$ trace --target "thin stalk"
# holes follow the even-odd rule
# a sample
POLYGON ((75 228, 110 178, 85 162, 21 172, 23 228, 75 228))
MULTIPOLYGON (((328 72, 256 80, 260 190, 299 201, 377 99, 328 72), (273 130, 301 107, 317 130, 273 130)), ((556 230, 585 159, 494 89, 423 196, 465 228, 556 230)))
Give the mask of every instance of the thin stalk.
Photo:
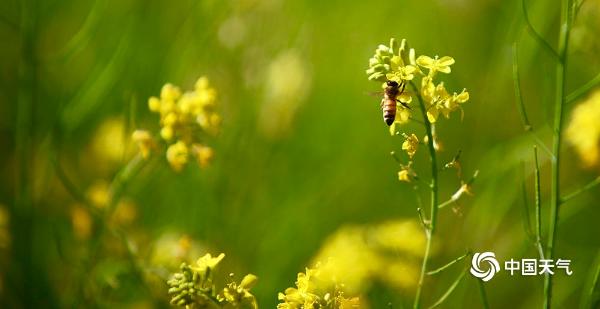
POLYGON ((529 203, 529 199, 527 193, 526 179, 525 172, 525 166, 524 162, 521 162, 522 167, 521 170, 521 188, 523 200, 523 208, 522 212, 523 216, 523 227, 526 234, 531 242, 535 244, 535 237, 531 227, 529 211, 530 206, 529 203))
POLYGON ((489 303, 487 297, 487 296, 483 282, 484 281, 479 278, 475 278, 476 282, 477 281, 479 289, 479 292, 484 309, 489 309, 489 303))
POLYGON ((566 102, 568 103, 572 103, 572 102, 577 100, 580 98, 592 89, 600 84, 600 72, 599 74, 595 76, 595 77, 567 96, 566 102))
POLYGON ((438 205, 438 209, 440 209, 452 204, 455 202, 456 202, 456 200, 452 198, 449 199, 442 203, 438 205))
MULTIPOLYGON (((560 176, 559 168, 560 164, 561 134, 563 118, 563 107, 566 100, 565 94, 567 65, 567 56, 569 35, 571 24, 571 0, 562 0, 561 25, 560 29, 558 50, 559 56, 559 60, 556 67, 556 93, 554 109, 553 136, 553 141, 552 150, 554 154, 554 158, 551 162, 552 175, 551 180, 551 196, 549 225, 548 232, 549 232, 546 249, 546 259, 553 259, 556 240, 560 201, 560 188, 559 184, 560 176)), ((552 276, 546 273, 544 281, 544 308, 550 308, 552 300, 552 276)))
POLYGON ((518 64, 518 41, 514 41, 512 49, 513 55, 513 78, 514 90, 518 108, 521 120, 524 130, 528 132, 532 131, 532 127, 528 118, 522 96, 520 84, 520 78, 518 64))
POLYGON ((578 195, 587 191, 591 189, 600 184, 600 176, 598 177, 582 187, 569 194, 562 198, 560 202, 561 204, 565 203, 573 198, 577 197, 578 195))
MULTIPOLYGON (((128 164, 119 171, 109 186, 110 200, 107 209, 99 222, 100 224, 91 241, 89 256, 86 261, 84 261, 80 276, 84 283, 84 278, 96 262, 101 248, 102 240, 106 233, 107 232, 112 232, 110 227, 108 226, 108 222, 117 206, 127 185, 140 171, 145 166, 148 161, 142 158, 141 154, 137 154, 128 164)), ((74 303, 76 307, 80 306, 85 297, 85 284, 79 284, 74 303)), ((129 246, 129 244, 125 242, 124 246, 129 246)))
POLYGON ((428 307, 431 308, 429 309, 437 307, 443 303, 452 293, 456 288, 458 285, 462 280, 467 272, 465 268, 453 283, 448 289, 440 298, 439 300, 435 302, 432 306, 428 307))
POLYGON ((589 274, 589 276, 583 290, 582 300, 580 304, 580 309, 589 308, 595 308, 594 306, 598 304, 598 296, 594 297, 595 295, 596 285, 597 287, 600 275, 600 250, 599 253, 596 257, 594 265, 595 265, 595 270, 589 274))
POLYGON ((533 38, 550 54, 556 59, 560 61, 560 56, 550 45, 535 29, 531 23, 529 19, 529 16, 525 2, 525 0, 522 0, 522 6, 524 18, 527 28, 528 31, 533 38))
POLYGON ((533 147, 534 153, 534 158, 535 170, 534 179, 535 183, 534 187, 535 193, 535 238, 536 246, 539 252, 540 258, 544 259, 543 247, 541 243, 541 194, 540 177, 540 173, 537 147, 535 146, 533 147))
POLYGON ((470 255, 470 253, 468 252, 463 255, 457 258, 443 266, 439 268, 432 271, 427 272, 427 275, 434 275, 439 273, 450 267, 456 263, 460 261, 466 257, 470 255))
POLYGON ((415 90, 415 94, 419 102, 419 107, 422 114, 428 140, 427 142, 430 156, 431 170, 431 182, 430 186, 431 190, 431 199, 430 204, 431 210, 429 227, 426 232, 427 241, 419 281, 413 306, 415 309, 421 307, 421 300, 422 288, 427 270, 428 260, 429 262, 432 240, 436 228, 438 208, 438 173, 436 153, 434 145, 434 138, 432 129, 432 125, 427 116, 427 113, 424 101, 420 95, 416 86, 413 82, 410 83, 415 90))
POLYGON ((19 241, 13 242, 12 254, 16 267, 9 270, 15 281, 12 286, 6 286, 13 289, 17 299, 23 300, 20 305, 24 307, 33 307, 40 301, 46 300, 40 297, 37 302, 32 296, 40 285, 45 279, 45 272, 36 272, 33 254, 34 234, 33 230, 36 218, 34 214, 34 209, 31 184, 32 178, 31 167, 33 155, 33 147, 32 142, 34 123, 34 109, 37 99, 36 89, 37 85, 37 63, 36 54, 37 28, 37 1, 22 1, 20 8, 20 43, 19 49, 20 53, 18 65, 18 86, 14 132, 15 146, 14 203, 11 209, 11 234, 19 237, 19 241))

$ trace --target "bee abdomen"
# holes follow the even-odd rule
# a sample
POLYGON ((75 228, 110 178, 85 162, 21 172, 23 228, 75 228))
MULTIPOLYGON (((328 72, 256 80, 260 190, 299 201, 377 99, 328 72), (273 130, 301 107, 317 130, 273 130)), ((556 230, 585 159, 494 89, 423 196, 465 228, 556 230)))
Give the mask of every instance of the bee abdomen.
POLYGON ((385 123, 389 126, 394 122, 396 114, 396 103, 394 100, 388 99, 384 99, 384 101, 382 105, 383 117, 385 123))

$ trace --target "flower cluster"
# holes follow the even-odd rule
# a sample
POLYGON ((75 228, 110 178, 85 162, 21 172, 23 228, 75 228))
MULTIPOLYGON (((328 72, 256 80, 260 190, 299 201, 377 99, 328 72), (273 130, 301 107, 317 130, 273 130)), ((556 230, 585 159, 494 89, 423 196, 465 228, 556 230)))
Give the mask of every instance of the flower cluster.
POLYGON ((284 293, 279 293, 278 298, 281 302, 278 304, 277 309, 346 309, 361 308, 359 297, 346 298, 340 286, 336 285, 332 288, 330 288, 332 280, 325 275, 321 269, 321 264, 318 262, 315 268, 306 268, 307 271, 298 273, 296 284, 296 288, 287 288, 284 293))
MULTIPOLYGON (((193 91, 182 93, 179 88, 171 84, 167 84, 163 86, 159 97, 151 97, 148 102, 149 110, 160 115, 160 137, 168 146, 166 153, 167 160, 172 168, 176 171, 181 171, 191 157, 195 158, 200 167, 207 167, 214 154, 212 149, 199 141, 204 134, 213 135, 217 133, 222 119, 216 111, 216 90, 210 86, 207 77, 202 77, 197 80, 193 91)), ((153 149, 158 146, 150 132, 143 130, 138 130, 133 133, 133 140, 138 144, 142 156, 147 158, 153 149)))
POLYGON ((437 72, 448 74, 451 72, 450 65, 454 64, 455 60, 449 56, 445 56, 441 58, 436 57, 432 58, 427 56, 420 56, 415 60, 419 66, 428 70, 428 74, 421 79, 421 96, 426 104, 428 120, 432 123, 436 122, 440 113, 449 118, 451 112, 461 108, 460 104, 464 103, 469 100, 469 93, 464 89, 459 93, 449 94, 442 81, 436 85, 434 82, 434 78, 437 72))
MULTIPOLYGON (((400 85, 402 90, 411 84, 413 92, 406 91, 399 94, 395 99, 400 103, 396 105, 396 112, 394 121, 390 128, 390 133, 396 136, 399 125, 407 122, 412 119, 412 109, 409 105, 413 100, 413 96, 417 98, 423 112, 423 121, 427 121, 435 133, 435 124, 441 114, 449 119, 451 113, 458 110, 462 111, 462 104, 469 100, 469 94, 464 88, 460 93, 454 92, 450 93, 446 88, 443 82, 436 82, 437 73, 449 74, 455 61, 452 57, 447 56, 441 57, 432 57, 421 55, 417 57, 414 49, 408 47, 406 40, 402 40, 399 45, 392 37, 389 46, 379 45, 373 57, 369 59, 369 67, 366 71, 369 80, 383 83, 382 87, 386 87, 387 81, 394 81, 400 85), (420 83, 412 82, 417 76, 421 78, 420 83)), ((419 138, 414 134, 403 133, 405 140, 401 148, 407 153, 409 160, 408 164, 401 164, 401 170, 398 175, 401 181, 410 181, 417 176, 411 168, 412 160, 416 153, 419 143, 419 138)), ((434 134, 434 144, 437 151, 439 145, 434 134)), ((427 135, 422 139, 427 143, 427 135)))
POLYGON ((218 257, 212 257, 209 253, 198 259, 195 265, 190 265, 184 262, 180 267, 180 272, 174 274, 171 279, 167 282, 169 286, 169 294, 171 294, 171 304, 186 308, 221 308, 234 309, 239 308, 254 309, 258 308, 255 297, 250 292, 251 287, 256 283, 257 279, 255 275, 249 274, 244 277, 240 283, 231 282, 219 292, 217 290, 213 280, 213 274, 217 266, 225 256, 222 252, 218 257))

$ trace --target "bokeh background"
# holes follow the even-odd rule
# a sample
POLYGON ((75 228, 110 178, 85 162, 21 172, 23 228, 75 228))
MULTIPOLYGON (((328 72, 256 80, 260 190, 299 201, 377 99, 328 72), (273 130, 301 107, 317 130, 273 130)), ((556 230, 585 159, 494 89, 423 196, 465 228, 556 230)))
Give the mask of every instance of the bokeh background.
MULTIPOLYGON (((137 1, 3 0, 0 16, 0 192, 1 216, 0 301, 3 307, 126 307, 166 307, 166 286, 153 269, 175 265, 185 256, 194 259, 207 252, 226 252, 225 272, 257 274, 260 283, 253 289, 262 308, 275 308, 279 292, 294 284, 296 274, 315 262, 315 257, 328 245, 349 258, 362 249, 352 237, 336 243, 332 234, 360 230, 359 234, 393 222, 417 222, 418 195, 427 204, 427 190, 397 181, 398 166, 389 151, 400 152, 402 137, 391 137, 382 120, 378 99, 364 94, 381 89, 379 84, 368 81, 364 71, 377 44, 388 44, 390 37, 406 38, 419 54, 455 57, 452 74, 442 77, 450 89, 468 88, 472 99, 464 105, 464 120, 457 114, 436 126, 443 148, 440 161, 449 162, 460 149, 464 180, 479 170, 472 195, 441 211, 433 265, 442 265, 467 251, 494 251, 500 259, 536 257, 536 251, 525 231, 525 199, 533 217, 533 135, 523 131, 517 112, 512 79, 512 44, 518 40, 523 97, 537 136, 549 146, 555 68, 552 58, 525 32, 520 1, 487 0, 389 1, 298 1, 270 0, 137 1), (128 139, 135 128, 158 129, 158 118, 147 109, 147 100, 169 82, 191 90, 197 77, 206 75, 218 92, 219 111, 223 118, 221 133, 209 141, 216 154, 211 166, 203 170, 192 164, 179 173, 172 171, 162 155, 127 185, 114 222, 124 231, 133 251, 126 251, 113 234, 102 238, 98 257, 89 263, 93 234, 99 223, 72 193, 77 191, 102 204, 107 185, 136 151, 128 139), (135 274, 129 262, 133 259, 148 267, 135 274), (64 179, 68 177, 74 190, 66 190, 64 179)), ((556 275, 555 304, 559 307, 577 306, 600 248, 598 223, 600 190, 595 189, 562 206, 556 256, 572 260, 573 276, 556 275)), ((600 1, 586 0, 573 26, 567 87, 570 92, 596 75, 599 69, 600 1)), ((485 285, 491 306, 525 308, 542 305, 542 277, 511 277, 504 272, 485 285)), ((359 291, 373 308, 410 306, 415 291, 410 279, 396 286, 381 276, 369 275, 359 291)), ((561 186, 566 193, 598 176, 600 167, 586 168, 569 144, 564 143, 561 186)), ((526 1, 533 25, 555 47, 560 6, 548 1, 526 1)), ((450 308, 480 307, 477 282, 468 274, 444 306, 450 308)), ((430 304, 445 291, 464 266, 456 266, 426 281, 424 304, 430 304)), ((549 185, 549 156, 540 149, 544 227, 547 220, 549 185)), ((442 172, 440 198, 445 201, 461 185, 455 170, 442 172)), ((381 266, 393 277, 418 271, 418 259, 399 268, 381 266)), ((428 156, 422 150, 415 159, 416 172, 428 176, 428 156)), ((376 261, 358 259, 344 265, 349 273, 376 261)), ((397 243, 416 242, 421 236, 403 232, 397 243)), ((392 255, 402 258, 410 253, 397 249, 392 255)), ((423 136, 419 124, 407 126, 423 136)), ((574 103, 565 109, 567 122, 574 103)))

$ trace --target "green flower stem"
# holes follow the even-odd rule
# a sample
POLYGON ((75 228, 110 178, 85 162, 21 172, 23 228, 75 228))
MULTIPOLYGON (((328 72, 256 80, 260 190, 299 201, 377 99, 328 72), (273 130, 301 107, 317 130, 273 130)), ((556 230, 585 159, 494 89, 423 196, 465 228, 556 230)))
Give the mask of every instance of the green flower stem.
POLYGON ((594 262, 595 269, 590 273, 583 290, 582 300, 580 304, 580 308, 592 308, 600 302, 598 299, 597 293, 595 293, 596 288, 598 284, 600 276, 600 252, 599 250, 594 262))
POLYGON ((518 41, 514 41, 512 49, 513 53, 513 76, 514 90, 516 98, 518 105, 518 109, 525 132, 529 132, 533 129, 528 118, 523 100, 520 85, 520 78, 518 64, 518 41))
POLYGON ((456 200, 452 198, 449 199, 442 203, 438 205, 439 210, 440 209, 452 204, 455 202, 456 202, 456 200))
POLYGON ((137 175, 150 159, 146 159, 142 158, 141 154, 137 154, 132 160, 119 171, 111 183, 109 188, 110 200, 107 208, 104 214, 99 221, 100 225, 93 237, 88 258, 84 262, 80 274, 80 280, 77 281, 79 285, 77 289, 76 297, 74 304, 77 308, 85 298, 85 279, 88 275, 89 271, 96 262, 100 251, 102 240, 106 232, 110 232, 116 235, 119 240, 121 241, 128 251, 128 256, 130 263, 134 266, 134 270, 139 277, 140 275, 140 281, 143 282, 140 269, 134 257, 126 238, 122 236, 119 232, 110 228, 108 222, 114 211, 126 187, 133 178, 137 175))
POLYGON ((567 96, 566 102, 569 103, 576 101, 592 89, 600 84, 600 72, 599 74, 582 86, 567 96))
POLYGON ((587 191, 591 189, 600 184, 600 176, 598 177, 582 187, 571 193, 562 198, 560 202, 561 204, 565 203, 573 198, 577 197, 578 195, 587 191))
POLYGON ((419 102, 419 107, 422 114, 428 140, 427 144, 429 149, 431 168, 431 182, 430 186, 431 190, 431 202, 430 200, 431 210, 429 227, 426 232, 427 241, 419 281, 413 306, 415 308, 421 308, 421 298, 422 288, 427 270, 428 260, 429 262, 432 240, 436 228, 438 208, 438 173, 436 151, 434 145, 434 138, 432 130, 432 125, 427 116, 427 113, 424 101, 420 95, 416 86, 412 81, 411 84, 415 91, 416 96, 419 102))
MULTIPOLYGON (((559 58, 556 68, 556 94, 554 108, 553 139, 552 150, 554 154, 554 158, 551 162, 551 196, 549 224, 549 233, 545 254, 547 259, 553 259, 556 240, 560 201, 560 185, 559 187, 560 173, 559 169, 560 165, 561 134, 563 118, 563 107, 566 101, 565 93, 566 83, 567 61, 567 56, 569 36, 571 24, 571 0, 562 0, 561 17, 561 21, 558 50, 559 58)), ((544 308, 550 308, 552 300, 552 276, 546 274, 544 281, 544 308)))
MULTIPOLYGON (((33 265, 32 249, 34 220, 33 211, 33 201, 31 189, 31 174, 32 146, 33 108, 35 100, 35 91, 36 71, 34 51, 35 33, 35 4, 29 3, 32 1, 23 1, 21 24, 21 54, 18 69, 18 94, 16 107, 15 140, 15 159, 17 163, 14 176, 15 185, 14 202, 11 212, 11 234, 20 237, 19 241, 14 242, 12 253, 14 261, 18 261, 20 265, 19 270, 12 270, 13 275, 17 278, 16 291, 24 296, 33 294, 36 283, 31 281, 37 276, 32 269, 33 265)), ((24 297, 21 306, 30 307, 35 303, 30 297, 24 297)))
POLYGON ((431 306, 428 308, 435 308, 441 305, 452 293, 465 276, 468 270, 464 269, 457 278, 443 295, 431 306))
POLYGON ((457 258, 443 266, 439 268, 432 271, 427 272, 427 275, 434 275, 439 273, 450 267, 456 263, 462 260, 466 257, 470 255, 470 252, 468 252, 463 255, 457 258))
POLYGON ((561 57, 550 45, 534 28, 529 19, 529 16, 525 2, 525 0, 522 0, 522 6, 524 19, 527 27, 527 29, 531 36, 550 54, 556 59, 560 61, 561 61, 561 57))
POLYGON ((489 303, 487 297, 487 296, 484 285, 482 280, 478 278, 474 278, 477 282, 478 283, 479 291, 483 307, 485 308, 483 309, 488 309, 489 307, 489 303))
POLYGON ((535 146, 533 147, 534 153, 535 175, 534 179, 535 183, 534 187, 535 191, 535 244, 538 250, 541 259, 544 259, 544 255, 541 237, 541 195, 540 176, 540 172, 538 158, 538 154, 537 147, 535 146))

